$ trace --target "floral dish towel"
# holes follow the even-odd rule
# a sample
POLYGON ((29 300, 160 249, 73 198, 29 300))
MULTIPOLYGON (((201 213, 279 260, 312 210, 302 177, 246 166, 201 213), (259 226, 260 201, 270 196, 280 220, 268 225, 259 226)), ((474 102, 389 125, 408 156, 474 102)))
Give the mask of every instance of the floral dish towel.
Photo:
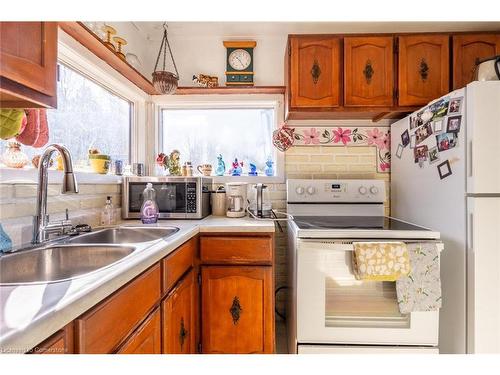
POLYGON ((410 259, 411 271, 407 276, 396 281, 396 287, 399 309, 402 314, 418 311, 435 311, 442 307, 442 300, 440 274, 439 252, 435 243, 412 243, 407 245, 410 259))
POLYGON ((354 249, 353 258, 352 257, 354 276, 359 280, 386 281, 394 281, 409 274, 410 268, 409 257, 405 242, 353 242, 354 249))

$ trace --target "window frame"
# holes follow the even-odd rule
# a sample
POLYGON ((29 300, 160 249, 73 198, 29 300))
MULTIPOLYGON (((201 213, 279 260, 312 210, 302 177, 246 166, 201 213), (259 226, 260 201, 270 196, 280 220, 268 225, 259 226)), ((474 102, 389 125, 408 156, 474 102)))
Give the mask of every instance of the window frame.
MULTIPOLYGON (((283 121, 284 116, 283 105, 284 100, 283 95, 269 94, 226 95, 212 95, 169 96, 165 95, 152 98, 155 104, 155 138, 154 157, 161 151, 163 135, 162 110, 189 109, 233 109, 272 108, 275 112, 273 130, 276 130, 283 121)), ((259 182, 276 183, 285 183, 285 170, 284 153, 274 148, 273 160, 275 161, 275 176, 211 176, 214 183, 238 182, 244 182, 255 183, 259 182)))

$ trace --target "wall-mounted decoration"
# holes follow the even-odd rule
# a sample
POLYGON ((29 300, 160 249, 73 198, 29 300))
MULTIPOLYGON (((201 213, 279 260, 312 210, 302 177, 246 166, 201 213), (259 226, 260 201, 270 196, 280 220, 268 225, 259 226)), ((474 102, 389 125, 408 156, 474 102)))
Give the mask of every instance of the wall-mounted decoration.
POLYGON ((390 172, 390 129, 387 127, 380 128, 366 127, 339 127, 335 128, 323 127, 318 127, 302 128, 290 128, 294 139, 293 146, 316 146, 320 145, 325 146, 372 146, 377 148, 377 172, 390 172))
POLYGON ((256 46, 256 41, 224 41, 223 43, 227 50, 226 57, 226 86, 254 86, 254 76, 253 51, 256 46))
POLYGON ((459 98, 455 98, 450 101, 449 110, 449 114, 456 114, 461 113, 461 109, 462 105, 463 97, 457 97, 459 98))
POLYGON ((451 175, 452 173, 451 167, 449 161, 447 160, 437 166, 438 172, 441 180, 451 175))
POLYGON ((452 116, 448 117, 447 122, 447 132, 450 133, 458 133, 460 130, 461 124, 461 120, 462 116, 460 115, 456 116, 452 116))

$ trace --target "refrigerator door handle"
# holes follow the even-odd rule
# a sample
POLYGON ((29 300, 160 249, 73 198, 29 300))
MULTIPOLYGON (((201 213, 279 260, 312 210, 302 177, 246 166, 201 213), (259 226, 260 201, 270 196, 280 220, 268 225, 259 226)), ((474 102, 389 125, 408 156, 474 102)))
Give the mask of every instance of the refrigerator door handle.
POLYGON ((469 141, 468 144, 468 177, 472 177, 473 175, 473 145, 472 141, 469 141))
POLYGON ((474 252, 474 248, 473 243, 474 245, 473 238, 474 234, 473 219, 474 219, 473 214, 471 211, 469 214, 469 223, 468 227, 469 231, 468 238, 469 238, 468 247, 471 251, 473 254, 474 252))

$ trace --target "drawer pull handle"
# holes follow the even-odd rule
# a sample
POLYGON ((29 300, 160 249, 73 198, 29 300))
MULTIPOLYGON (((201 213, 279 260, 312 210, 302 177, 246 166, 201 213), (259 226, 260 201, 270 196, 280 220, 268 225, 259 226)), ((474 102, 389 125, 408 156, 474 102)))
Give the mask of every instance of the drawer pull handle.
POLYGON ((188 334, 188 331, 185 329, 184 320, 182 317, 180 323, 180 328, 179 337, 181 352, 183 348, 183 345, 188 334))
POLYGON ((240 313, 241 315, 242 310, 239 299, 236 295, 233 300, 231 308, 230 307, 229 311, 231 314, 233 320, 233 324, 236 325, 238 322, 240 318, 240 313))
POLYGON ((367 84, 370 84, 374 73, 374 70, 372 65, 371 60, 367 60, 363 73, 365 77, 367 84))
POLYGON ((422 57, 420 64, 420 66, 419 73, 422 79, 422 81, 425 81, 428 77, 429 71, 429 67, 426 61, 422 57))
POLYGON ((321 70, 317 59, 315 59, 312 67, 310 72, 312 76, 313 82, 314 84, 318 84, 317 83, 321 74, 321 70))

